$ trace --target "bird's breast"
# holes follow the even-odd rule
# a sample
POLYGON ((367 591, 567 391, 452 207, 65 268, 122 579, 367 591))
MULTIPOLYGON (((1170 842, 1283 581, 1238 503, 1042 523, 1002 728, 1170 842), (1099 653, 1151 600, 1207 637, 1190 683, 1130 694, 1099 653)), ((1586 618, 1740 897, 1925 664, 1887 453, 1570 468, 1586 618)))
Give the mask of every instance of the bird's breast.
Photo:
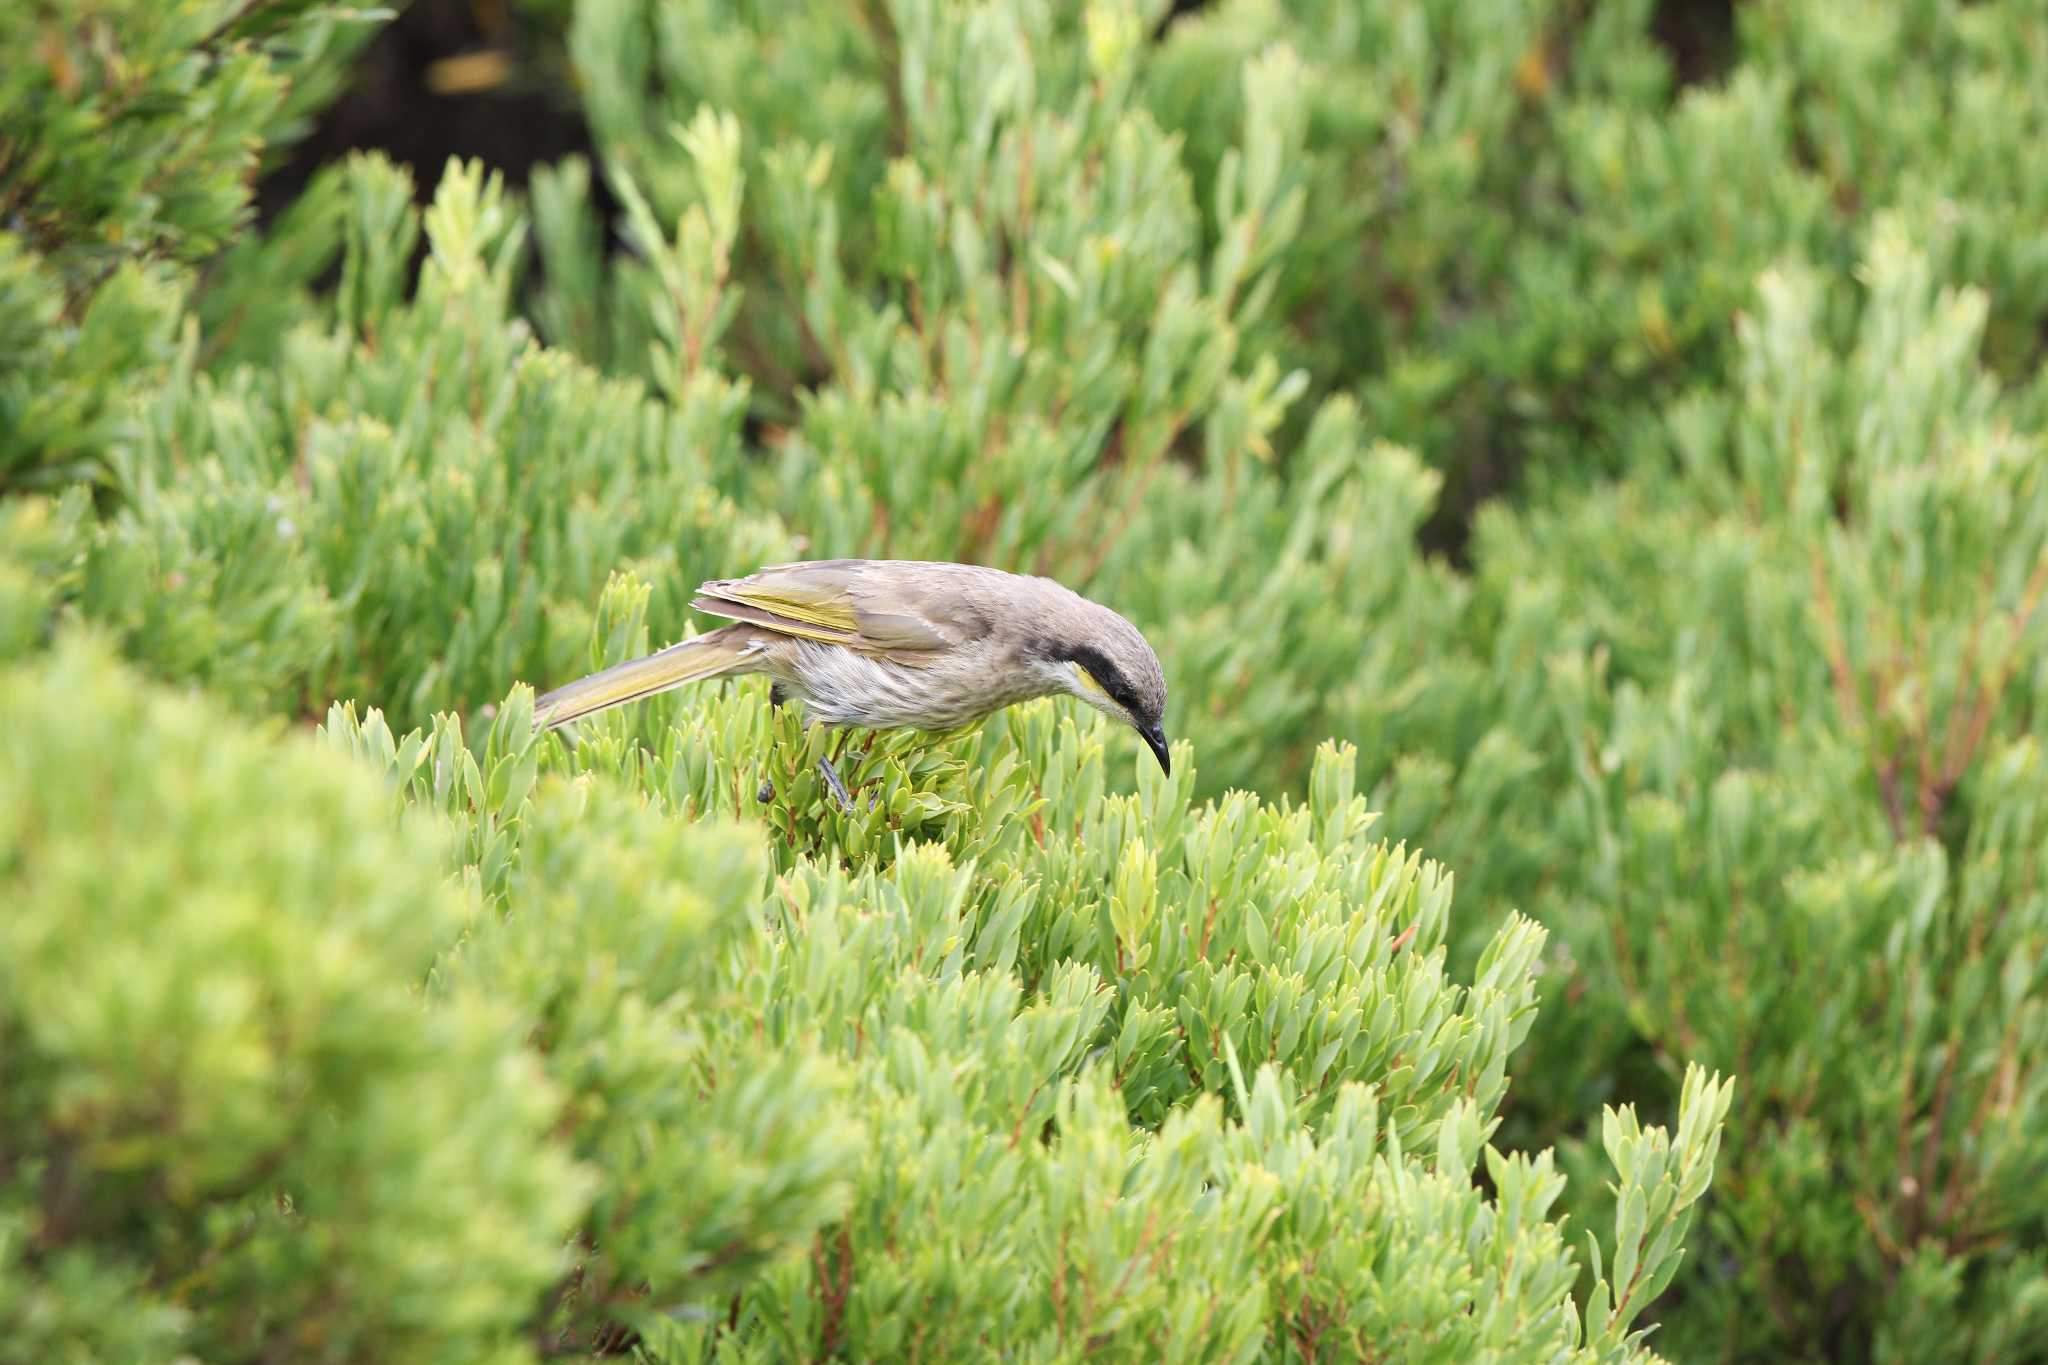
POLYGON ((883 728, 947 729, 969 723, 1006 706, 1046 693, 1039 679, 981 649, 961 650, 912 665, 838 646, 804 641, 778 659, 775 672, 818 719, 828 724, 883 728))

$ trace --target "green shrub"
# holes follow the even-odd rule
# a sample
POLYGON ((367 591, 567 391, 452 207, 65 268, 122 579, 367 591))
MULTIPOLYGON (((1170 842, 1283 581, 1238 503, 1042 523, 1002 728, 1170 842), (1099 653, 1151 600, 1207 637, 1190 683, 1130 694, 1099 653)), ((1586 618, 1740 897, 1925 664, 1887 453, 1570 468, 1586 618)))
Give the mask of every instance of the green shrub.
POLYGON ((586 1181, 545 1139, 555 1102, 500 1006, 468 993, 426 1009, 415 987, 461 929, 468 907, 442 880, 437 840, 391 826, 373 779, 313 747, 224 726, 203 702, 172 697, 109 663, 102 648, 70 639, 0 671, 0 897, 0 1061, 0 1321, 13 1355, 57 1359, 483 1360, 505 1358, 552 1277, 586 1181))
POLYGON ((1525 470, 1541 486, 1631 467, 1638 437, 1691 385, 1728 376, 1736 356, 1731 318, 1748 304, 1755 274, 1789 254, 1844 271, 1866 250, 1871 222, 1889 209, 1945 244, 1934 264, 1945 282, 1997 281, 1985 349, 2000 373, 2026 381, 2045 355, 2038 320, 2048 304, 2048 263, 2034 231, 2048 182, 1995 169, 2025 165, 2048 108, 2048 57, 2034 5, 1795 0, 1735 7, 1736 46, 1725 78, 1682 89, 1658 44, 1649 0, 1587 6, 1555 0, 1418 0, 1385 6, 1226 0, 1174 21, 1144 81, 1147 101, 1169 127, 1187 131, 1188 161, 1204 188, 1235 136, 1234 71, 1273 41, 1304 53, 1306 234, 1277 261, 1275 302, 1290 324, 1279 345, 1309 366, 1317 387, 1356 390, 1376 431, 1416 448, 1451 480, 1456 513, 1525 470))
POLYGON ((342 254, 341 290, 327 308, 294 318, 267 367, 239 365, 168 388, 144 407, 120 478, 125 504, 96 537, 76 600, 82 611, 117 628, 128 651, 163 675, 201 682, 250 709, 320 712, 332 696, 358 697, 423 720, 437 704, 479 705, 502 693, 508 677, 557 678, 577 667, 596 595, 613 569, 630 564, 659 577, 664 618, 677 621, 694 586, 735 563, 787 557, 791 542, 772 516, 746 516, 712 486, 707 468, 736 458, 745 389, 708 373, 675 403, 654 403, 636 383, 603 380, 561 353, 540 350, 507 307, 523 224, 497 183, 472 166, 449 174, 424 222, 431 253, 408 300, 407 243, 419 226, 407 178, 384 161, 356 160, 320 196, 342 254))
MULTIPOLYGON (((2048 1322, 2043 1126, 2042 645, 2048 554, 2038 144, 2048 46, 2036 5, 1786 0, 1740 7, 1725 68, 1679 83, 1648 3, 1270 4, 735 6, 700 0, 545 0, 600 152, 541 172, 522 203, 479 166, 453 164, 419 213, 408 176, 374 157, 329 167, 265 234, 242 233, 247 169, 332 87, 346 14, 266 7, 200 57, 226 3, 149 17, 71 1, 1 23, 0 113, 0 484, 60 494, 0 507, 0 649, 19 680, 56 676, 82 618, 152 679, 200 690, 234 753, 285 752, 251 725, 326 715, 329 743, 393 774, 404 824, 449 824, 446 859, 381 829, 410 903, 456 907, 463 932, 375 951, 377 988, 442 1028, 516 1029, 550 1078, 549 1138, 450 1192, 554 1237, 461 1326, 407 1317, 409 1341, 725 1360, 836 1356, 1613 1358, 1642 1323, 1678 1358, 2033 1359, 2048 1322), (829 806, 813 766, 827 743, 748 686, 665 697, 583 725, 573 748, 533 735, 527 691, 682 635, 697 580, 774 559, 846 553, 967 558, 1056 575, 1128 612, 1160 649, 1172 682, 1173 779, 1049 704, 953 736, 859 738, 841 762, 861 801, 829 806), (1692 1067, 1740 1076, 1719 1200, 1691 1225, 1731 1094, 1692 1067), (1576 1257, 1566 1227, 1615 1230, 1576 1257)), ((226 1222, 152 1241, 111 1220, 81 1239, 75 1296, 38 1240, 38 1187, 16 1181, 0 1248, 32 1344, 133 1287, 132 1349, 245 1355, 336 1262, 281 1273, 277 1317, 238 1321, 165 1289, 162 1266, 226 1222)), ((0 1141, 48 1145, 38 1080, 0 1141)), ((80 862, 154 836, 92 833, 72 809, 80 862)), ((440 1062, 406 1052, 376 1084, 411 1089, 440 1062)), ((185 923, 171 892, 116 913, 185 923)), ((361 926, 308 888, 304 922, 361 926)), ((266 1118, 356 1113, 338 1093, 266 1118)))
MULTIPOLYGON (((1349 752, 1322 751, 1306 805, 1190 804, 1189 751, 1132 795, 1107 795, 1103 730, 1036 702, 937 749, 880 743, 848 772, 862 817, 786 791, 762 807, 755 785, 801 769, 811 744, 751 686, 673 697, 653 752, 609 716, 569 751, 534 734, 523 690, 500 709, 476 759, 452 716, 396 741, 378 716, 330 715, 328 741, 385 763, 413 803, 442 808, 467 832, 459 855, 502 912, 451 956, 440 979, 524 1005, 548 1068, 568 1094, 568 1143, 603 1173, 579 1268, 546 1330, 568 1347, 615 1339, 622 1323, 655 1359, 976 1358, 1000 1347, 1046 1358, 1349 1358, 1371 1351, 1421 1359, 1645 1358, 1631 1325, 1667 1280, 1712 1164, 1729 1086, 1689 1080, 1678 1140, 1610 1112, 1609 1140, 1623 1208, 1588 1317, 1569 1298, 1580 1267, 1548 1211, 1562 1186, 1549 1157, 1508 1156, 1488 1147, 1510 1052, 1529 1029, 1541 932, 1521 919, 1500 929, 1469 988, 1446 977, 1449 878, 1417 856, 1370 843, 1349 752), (861 831, 915 823, 935 809, 952 815, 933 839, 858 856, 861 831), (769 813, 751 835, 706 823, 721 806, 769 813), (1483 1154, 1491 1193, 1473 1184, 1483 1154)), ((605 636, 627 647, 647 590, 622 582, 608 595, 605 636)))
POLYGON ((0 491, 102 477, 118 446, 130 404, 175 374, 189 354, 181 320, 192 267, 225 247, 250 216, 249 179, 264 144, 284 136, 331 91, 364 26, 356 11, 306 0, 254 7, 231 0, 94 0, 60 5, 9 5, 0 16, 0 119, 7 131, 0 141, 0 491))
POLYGON ((1730 1068, 1746 1083, 1734 1122, 1746 1135, 1672 1330, 1675 1353, 2005 1358, 2041 1335, 2048 1212, 2039 1181, 2048 984, 2039 970, 2048 909, 2036 872, 2048 848, 2048 809, 2040 801, 2041 601, 2048 584, 2048 503, 2040 437, 2014 427, 2012 400, 1978 364, 1988 299, 1936 288, 1931 263, 1894 228, 1875 233, 1854 345, 1838 351, 1822 334, 1822 278, 1804 267, 1767 274, 1739 341, 1738 385, 1695 395, 1671 410, 1667 465, 1540 513, 1488 515, 1475 544, 1476 605, 1501 671, 1473 706, 1498 717, 1467 758, 1394 764, 1378 789, 1393 829, 1475 869, 1467 894, 1529 907, 1565 944, 1554 1011, 1573 1001, 1569 1028, 1538 1034, 1516 1092, 1523 1141, 1566 1131, 1589 1105, 1690 1059, 1730 1068))
POLYGON ((1147 85, 1152 106, 1188 132, 1198 177, 1229 139, 1228 70, 1277 38, 1309 54, 1308 221, 1329 226, 1283 256, 1277 297, 1318 303, 1290 316, 1317 383, 1349 383, 1317 355, 1353 366, 1369 422, 1424 451, 1459 489, 1511 454, 1535 475, 1525 505, 1481 513, 1460 628, 1436 632, 1408 677, 1424 704, 1334 709, 1331 730, 1364 737, 1388 828, 1458 865, 1467 897, 1528 911, 1557 932, 1556 970, 1509 1120, 1524 1142, 1565 1137, 1594 1102, 1673 1086, 1680 1057, 1745 1075, 1735 1186, 1668 1318, 1678 1355, 2005 1359, 2041 1336, 2048 1224, 2030 1147, 2047 983, 2011 964, 2038 958, 2040 898, 2030 871, 2048 850, 2027 783, 2041 708, 2041 595, 2048 571, 2040 466, 2041 253, 2024 220, 2042 184, 1988 173, 1979 157, 2018 166, 2043 110, 2041 18, 2031 7, 1806 3, 1741 8, 1736 64, 1723 80, 1672 95, 1642 7, 1398 6, 1365 20, 1344 7, 1224 5, 1173 25, 1147 85), (1611 485, 1576 488, 1593 469, 1620 473, 1611 485))

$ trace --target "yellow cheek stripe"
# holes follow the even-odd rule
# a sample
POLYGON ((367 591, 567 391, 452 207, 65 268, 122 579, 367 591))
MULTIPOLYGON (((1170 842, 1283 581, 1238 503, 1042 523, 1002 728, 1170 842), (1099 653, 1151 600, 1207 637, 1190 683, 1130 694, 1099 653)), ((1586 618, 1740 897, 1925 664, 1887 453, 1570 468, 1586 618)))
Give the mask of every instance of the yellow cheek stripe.
POLYGON ((1109 699, 1107 692, 1102 686, 1084 666, 1075 661, 1072 665, 1074 673, 1084 689, 1104 698, 1109 699))

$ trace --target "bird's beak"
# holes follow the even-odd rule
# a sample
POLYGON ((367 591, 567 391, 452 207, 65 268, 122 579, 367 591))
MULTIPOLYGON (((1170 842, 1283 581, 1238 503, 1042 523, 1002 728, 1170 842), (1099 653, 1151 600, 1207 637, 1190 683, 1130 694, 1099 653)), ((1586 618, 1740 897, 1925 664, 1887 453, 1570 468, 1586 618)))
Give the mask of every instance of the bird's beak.
POLYGON ((1170 755, 1168 742, 1160 725, 1154 725, 1141 729, 1140 733, 1158 760, 1162 773, 1170 775, 1170 755))

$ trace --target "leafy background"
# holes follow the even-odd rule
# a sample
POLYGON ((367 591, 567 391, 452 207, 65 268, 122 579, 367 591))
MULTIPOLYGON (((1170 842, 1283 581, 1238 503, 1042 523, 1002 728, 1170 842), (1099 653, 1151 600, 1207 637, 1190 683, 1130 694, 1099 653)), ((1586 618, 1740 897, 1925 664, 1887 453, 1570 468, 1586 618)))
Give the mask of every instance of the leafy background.
POLYGON ((725 4, 711 0, 423 1, 396 15, 300 0, 66 0, 0 14, 0 887, 0 1325, 37 1358, 1260 1359, 2043 1359, 2048 1327, 2048 789, 2043 779, 2048 293, 2048 21, 2024 1, 1671 3, 725 4), (681 634, 697 581, 772 559, 832 553, 964 558, 1056 575, 1126 611, 1157 644, 1172 681, 1173 780, 1074 711, 1041 703, 935 744, 883 737, 852 760, 857 813, 822 804, 807 737, 748 685, 663 699, 592 724, 574 748, 532 734, 529 690, 681 634))

